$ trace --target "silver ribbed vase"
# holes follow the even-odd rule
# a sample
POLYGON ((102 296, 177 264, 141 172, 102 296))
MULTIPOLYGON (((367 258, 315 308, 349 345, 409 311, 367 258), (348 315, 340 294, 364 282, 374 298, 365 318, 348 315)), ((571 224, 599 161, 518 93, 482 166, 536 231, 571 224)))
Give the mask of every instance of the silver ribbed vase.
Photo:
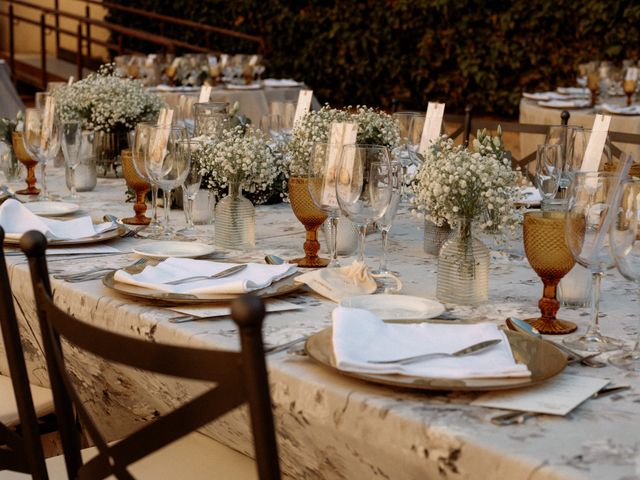
POLYGON ((424 223, 424 243, 423 247, 425 252, 426 253, 438 256, 443 245, 452 235, 454 233, 448 223, 441 226, 436 225, 435 223, 425 218, 424 223))
POLYGON ((240 183, 232 181, 229 185, 229 191, 228 195, 219 201, 215 208, 215 227, 214 240, 216 245, 229 249, 246 250, 253 248, 255 245, 255 208, 251 202, 242 195, 242 191, 240 183))
POLYGON ((463 305, 473 305, 488 301, 488 275, 490 255, 489 249, 479 240, 472 236, 472 220, 465 218, 460 218, 457 222, 457 233, 443 244, 438 259, 437 284, 436 296, 441 302, 463 305))

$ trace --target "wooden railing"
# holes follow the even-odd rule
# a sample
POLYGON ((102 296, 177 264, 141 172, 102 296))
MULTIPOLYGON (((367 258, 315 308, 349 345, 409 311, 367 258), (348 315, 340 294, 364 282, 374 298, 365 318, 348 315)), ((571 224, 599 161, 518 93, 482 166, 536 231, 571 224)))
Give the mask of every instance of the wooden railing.
POLYGON ((9 37, 9 62, 14 80, 16 79, 15 27, 21 23, 38 27, 40 35, 40 67, 38 87, 44 89, 50 79, 47 69, 46 35, 51 31, 55 34, 56 58, 64 58, 64 53, 61 47, 61 35, 76 39, 75 58, 77 78, 82 78, 85 65, 92 60, 92 45, 98 45, 105 48, 110 54, 149 53, 155 52, 139 52, 123 47, 123 40, 127 37, 137 39, 155 45, 164 53, 173 53, 179 50, 200 53, 221 53, 212 47, 211 34, 226 36, 256 44, 256 53, 265 53, 267 48, 263 38, 184 19, 180 19, 106 1, 90 0, 77 0, 85 4, 85 16, 59 9, 59 0, 55 0, 54 7, 48 7, 26 0, 7 0, 9 7, 7 12, 0 10, 0 16, 8 17, 9 37), (147 18, 159 24, 162 33, 167 24, 179 25, 202 31, 206 46, 199 45, 158 34, 150 33, 99 19, 91 18, 90 5, 122 11, 147 18), (34 10, 39 13, 39 20, 16 14, 13 5, 34 10), (76 29, 72 30, 61 26, 61 18, 69 19, 78 23, 76 29), (94 28, 109 32, 109 40, 104 40, 95 37, 94 28))

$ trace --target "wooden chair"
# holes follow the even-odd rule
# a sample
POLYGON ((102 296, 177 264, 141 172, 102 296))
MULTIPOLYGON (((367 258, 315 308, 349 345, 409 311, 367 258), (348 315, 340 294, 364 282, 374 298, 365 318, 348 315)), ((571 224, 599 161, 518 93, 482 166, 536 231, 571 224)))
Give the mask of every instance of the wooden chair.
MULTIPOLYGON (((472 105, 467 105, 465 112, 465 120, 463 142, 464 146, 469 144, 471 135, 479 130, 486 129, 490 131, 495 131, 499 125, 503 132, 508 132, 529 134, 546 135, 550 125, 536 124, 524 124, 516 122, 503 122, 501 121, 472 118, 472 105)), ((519 159, 512 156, 512 164, 513 168, 520 168, 524 174, 531 177, 531 173, 528 169, 528 165, 535 159, 536 153, 535 151, 519 159)), ((570 117, 570 112, 563 110, 560 115, 561 125, 567 125, 570 117)))
MULTIPOLYGON (((263 301, 248 295, 234 301, 231 314, 240 331, 241 352, 233 352, 160 344, 114 333, 77 320, 54 306, 45 258, 46 240, 42 233, 31 231, 22 236, 21 247, 28 257, 47 364, 60 424, 66 468, 70 478, 100 479, 112 475, 119 479, 143 478, 146 473, 152 478, 232 478, 228 473, 218 473, 218 468, 227 461, 236 462, 241 455, 228 449, 235 458, 215 458, 220 444, 194 431, 244 403, 249 406, 259 478, 263 480, 279 480, 280 474, 261 330, 265 311, 263 301), (68 344, 109 361, 161 374, 206 382, 215 382, 216 386, 115 443, 108 444, 80 399, 67 371, 61 342, 62 338, 68 344), (71 414, 74 407, 84 428, 96 447, 92 452, 80 452, 80 439, 71 414), (180 453, 171 453, 173 445, 178 445, 181 453, 188 452, 194 460, 181 461, 180 453)), ((246 467, 237 478, 249 478, 246 467)), ((255 463, 245 461, 252 469, 255 476, 255 463)))
MULTIPOLYGON (((0 325, 11 377, 0 376, 0 470, 8 470, 30 474, 36 479, 48 479, 40 436, 41 432, 38 417, 53 412, 53 398, 50 390, 42 387, 30 386, 16 317, 3 248, 4 231, 0 226, 0 325)), ((0 471, 0 479, 4 476, 0 471)))

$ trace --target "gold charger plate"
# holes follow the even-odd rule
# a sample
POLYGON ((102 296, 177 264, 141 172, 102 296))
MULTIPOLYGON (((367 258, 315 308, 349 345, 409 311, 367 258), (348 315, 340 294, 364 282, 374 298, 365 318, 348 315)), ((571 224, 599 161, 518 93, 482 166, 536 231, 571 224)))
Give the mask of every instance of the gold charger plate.
MULTIPOLYGON (((144 299, 149 299, 172 303, 189 304, 195 304, 225 302, 229 302, 241 295, 239 294, 190 294, 172 293, 164 292, 134 285, 127 284, 115 281, 115 272, 109 272, 102 280, 104 285, 120 293, 144 299)), ((294 281, 299 274, 296 273, 281 279, 264 288, 252 291, 251 294, 264 298, 280 296, 291 293, 301 288, 304 284, 294 281)), ((149 262, 144 265, 127 268, 127 272, 132 273, 138 273, 144 269, 146 265, 152 265, 155 263, 149 262)))
POLYGON ((505 331, 516 361, 526 364, 531 372, 531 376, 523 378, 482 378, 460 379, 423 378, 398 375, 391 375, 371 374, 348 372, 337 369, 333 353, 332 340, 332 328, 330 327, 311 336, 305 344, 305 351, 315 361, 344 375, 367 381, 397 387, 424 390, 476 391, 509 389, 533 385, 544 381, 558 374, 565 368, 567 361, 566 356, 557 348, 550 343, 518 332, 505 331))
MULTIPOLYGON (((48 247, 63 246, 70 246, 105 242, 119 237, 126 233, 126 227, 119 226, 118 228, 91 236, 78 239, 67 239, 53 240, 55 239, 48 240, 48 247)), ((5 237, 4 243, 8 245, 19 245, 21 239, 7 238, 5 237)))

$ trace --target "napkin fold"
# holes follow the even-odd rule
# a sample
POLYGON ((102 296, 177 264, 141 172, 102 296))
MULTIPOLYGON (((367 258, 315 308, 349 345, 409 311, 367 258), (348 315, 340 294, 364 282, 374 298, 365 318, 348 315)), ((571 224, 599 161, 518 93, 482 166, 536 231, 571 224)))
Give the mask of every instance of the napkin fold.
POLYGON ((292 264, 272 265, 249 263, 246 268, 232 275, 218 279, 199 280, 177 285, 167 285, 166 282, 173 281, 195 276, 206 276, 215 274, 232 267, 237 264, 181 258, 169 258, 155 266, 148 266, 141 273, 131 274, 123 270, 117 270, 113 278, 119 282, 169 293, 212 294, 239 294, 246 293, 269 286, 273 282, 297 272, 297 266, 292 264))
POLYGON ((337 369, 351 372, 381 374, 396 374, 416 377, 453 379, 474 378, 525 377, 532 375, 525 365, 515 363, 507 337, 495 324, 487 323, 467 325, 457 325, 422 323, 410 324, 397 324, 385 323, 372 313, 361 309, 338 307, 333 311, 333 346, 337 369), (392 364, 370 364, 368 360, 389 360, 435 352, 443 352, 450 353, 480 342, 494 339, 502 339, 500 343, 486 350, 467 356, 434 358, 406 365, 392 364))
POLYGON ((338 268, 318 269, 307 272, 297 277, 296 281, 307 285, 319 294, 337 303, 346 298, 358 295, 370 294, 376 291, 377 287, 376 281, 369 272, 365 263, 354 261, 352 265, 338 268))
POLYGON ((539 101, 565 100, 578 99, 582 99, 586 96, 584 93, 569 91, 564 90, 563 92, 558 91, 558 92, 551 91, 543 92, 537 92, 533 93, 523 92, 523 97, 530 100, 539 101))
POLYGON ((602 104, 600 107, 604 112, 616 114, 631 115, 640 115, 640 105, 622 106, 618 105, 606 104, 602 104))
POLYGON ((565 100, 554 99, 546 101, 539 101, 538 104, 540 106, 554 108, 586 108, 591 106, 590 100, 583 100, 579 99, 573 100, 565 100))
POLYGON ((46 235, 50 240, 75 240, 90 237, 109 230, 117 228, 117 226, 111 222, 94 225, 89 215, 68 220, 58 220, 41 217, 34 214, 17 200, 9 199, 0 206, 0 225, 5 231, 6 237, 12 239, 19 239, 26 231, 36 230, 46 235))

